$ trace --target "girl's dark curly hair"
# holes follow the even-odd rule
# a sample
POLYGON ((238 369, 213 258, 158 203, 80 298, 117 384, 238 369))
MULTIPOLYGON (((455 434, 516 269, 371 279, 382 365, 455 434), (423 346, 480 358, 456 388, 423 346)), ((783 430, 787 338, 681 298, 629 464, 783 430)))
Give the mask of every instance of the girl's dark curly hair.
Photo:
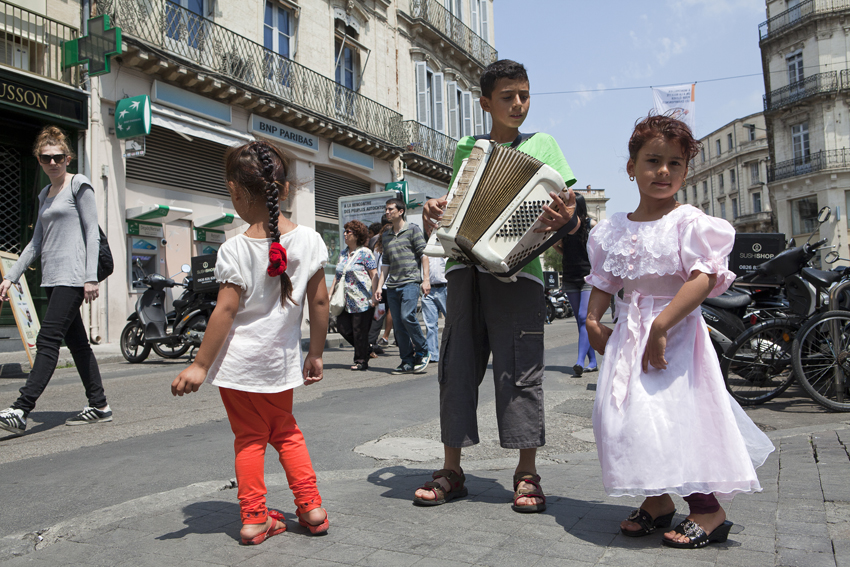
POLYGON ((636 162, 639 150, 648 142, 656 138, 661 137, 670 142, 678 144, 681 148, 685 158, 688 163, 697 156, 702 145, 693 135, 690 129, 685 123, 666 114, 661 115, 650 113, 647 117, 637 121, 628 145, 630 161, 636 162))
MULTIPOLYGON (((257 141, 228 149, 225 156, 225 178, 227 182, 232 182, 247 193, 251 204, 256 199, 263 199, 269 211, 269 229, 273 242, 279 243, 281 235, 278 227, 279 211, 279 201, 288 198, 288 188, 286 184, 290 173, 289 158, 283 150, 274 144, 264 141, 257 141)), ((295 303, 292 297, 293 285, 285 271, 280 275, 281 283, 281 304, 283 305, 287 299, 295 303)))
POLYGON ((368 228, 361 222, 353 219, 344 225, 344 229, 350 230, 357 238, 357 246, 360 247, 365 246, 369 239, 368 232, 368 228))

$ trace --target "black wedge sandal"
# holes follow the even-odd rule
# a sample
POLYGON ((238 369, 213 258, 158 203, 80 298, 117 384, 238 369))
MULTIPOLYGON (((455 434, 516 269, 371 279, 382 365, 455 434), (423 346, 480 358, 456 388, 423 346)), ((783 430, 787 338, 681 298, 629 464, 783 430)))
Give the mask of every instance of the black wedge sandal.
POLYGON ((662 544, 673 548, 688 549, 702 548, 712 543, 722 543, 726 542, 733 523, 727 520, 708 535, 703 528, 691 520, 686 519, 673 530, 677 533, 688 537, 690 541, 681 543, 665 538, 662 539, 662 544))
POLYGON ((669 527, 675 514, 675 509, 674 511, 654 519, 649 513, 642 509, 635 509, 626 520, 639 524, 642 528, 638 530, 628 530, 621 528, 622 534, 629 537, 639 537, 648 535, 654 532, 659 528, 665 528, 669 527))

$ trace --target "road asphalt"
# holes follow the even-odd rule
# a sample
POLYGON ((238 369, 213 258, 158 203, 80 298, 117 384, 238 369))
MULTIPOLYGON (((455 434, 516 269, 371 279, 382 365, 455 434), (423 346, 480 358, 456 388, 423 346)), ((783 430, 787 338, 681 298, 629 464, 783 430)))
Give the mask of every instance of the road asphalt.
MULTIPOLYGON (((464 454, 469 496, 438 507, 423 508, 412 506, 411 495, 441 463, 435 419, 392 428, 347 450, 352 455, 335 466, 317 467, 320 490, 329 513, 330 533, 312 537, 296 520, 286 479, 282 473, 267 474, 268 503, 286 515, 287 531, 258 546, 239 545, 240 520, 234 478, 188 483, 87 511, 34 531, 0 534, 0 564, 57 566, 176 565, 183 567, 218 565, 377 565, 398 566, 501 565, 586 567, 592 565, 655 566, 758 566, 850 567, 850 421, 847 414, 832 414, 800 401, 793 388, 772 407, 764 406, 747 411, 772 439, 777 449, 758 472, 763 492, 738 496, 724 508, 734 525, 727 541, 698 550, 675 550, 660 545, 661 531, 639 539, 620 535, 618 525, 639 503, 636 499, 605 496, 588 416, 593 393, 593 379, 571 377, 574 336, 547 350, 547 449, 541 452, 538 469, 547 498, 547 510, 539 514, 518 514, 511 510, 511 480, 516 461, 493 442, 492 401, 481 398, 482 445, 464 454)), ((101 365, 122 360, 114 344, 94 347, 101 365)), ((7 353, 0 357, 0 373, 14 372, 16 363, 26 370, 27 364, 7 353)), ((352 353, 329 338, 328 357, 346 361, 352 353)), ((374 395, 374 390, 347 390, 346 399, 352 406, 374 395)), ((375 370, 359 374, 363 383, 383 380, 390 391, 389 374, 375 370)), ((304 399, 305 408, 334 402, 327 392, 322 396, 304 399)), ((321 420, 298 416, 306 433, 320 428, 321 420)), ((683 519, 688 506, 676 498, 678 511, 674 525, 683 519)), ((61 451, 57 449, 48 457, 61 464, 61 451)), ((555 322, 572 334, 571 321, 555 322)), ((313 462, 331 462, 319 451, 313 462)), ((0 444, 1 453, 17 446, 0 444)), ((389 358, 382 365, 391 368, 396 360, 389 358)), ((14 509, 1 507, 7 519, 14 509)))

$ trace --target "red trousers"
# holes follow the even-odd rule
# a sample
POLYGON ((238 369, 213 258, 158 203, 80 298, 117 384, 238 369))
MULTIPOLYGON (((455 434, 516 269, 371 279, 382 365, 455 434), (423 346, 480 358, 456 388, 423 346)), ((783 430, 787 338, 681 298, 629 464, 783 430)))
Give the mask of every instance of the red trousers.
POLYGON ((295 502, 299 515, 321 506, 321 499, 316 484, 316 477, 303 436, 292 413, 293 390, 271 394, 246 392, 224 388, 219 389, 234 435, 235 465, 242 524, 266 523, 268 512, 265 501, 266 487, 264 480, 264 460, 266 447, 269 443, 277 450, 290 487, 295 497, 295 502))

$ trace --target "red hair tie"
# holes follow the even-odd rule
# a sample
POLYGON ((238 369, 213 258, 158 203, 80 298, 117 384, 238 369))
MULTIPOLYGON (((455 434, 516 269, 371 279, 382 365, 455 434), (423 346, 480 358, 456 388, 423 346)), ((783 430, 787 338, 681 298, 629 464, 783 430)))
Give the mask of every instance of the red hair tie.
POLYGON ((287 267, 287 255, 286 250, 279 242, 272 242, 269 252, 269 265, 267 269, 267 274, 271 277, 276 277, 282 275, 285 271, 287 267))

